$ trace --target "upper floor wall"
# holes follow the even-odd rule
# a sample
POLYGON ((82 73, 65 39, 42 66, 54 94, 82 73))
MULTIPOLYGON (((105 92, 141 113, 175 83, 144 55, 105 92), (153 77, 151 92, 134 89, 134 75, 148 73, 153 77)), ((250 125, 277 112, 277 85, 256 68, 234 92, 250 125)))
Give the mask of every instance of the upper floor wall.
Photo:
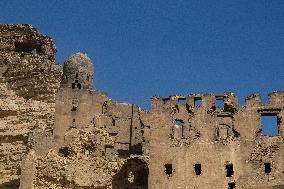
POLYGON ((199 140, 209 142, 220 141, 224 142, 235 139, 246 140, 252 141, 259 137, 268 137, 263 131, 264 123, 261 122, 262 118, 267 116, 272 117, 276 120, 274 126, 277 131, 274 137, 284 137, 284 125, 283 121, 284 111, 284 92, 274 92, 269 95, 269 100, 267 104, 261 103, 260 97, 258 94, 254 94, 246 98, 245 106, 241 107, 238 103, 237 98, 233 93, 219 94, 194 94, 187 96, 172 96, 165 98, 156 96, 152 98, 152 104, 151 113, 166 119, 165 123, 153 123, 151 130, 155 133, 156 129, 160 136, 156 139, 161 139, 160 133, 165 132, 164 140, 167 140, 170 134, 170 138, 177 139, 179 144, 182 141, 201 139, 199 140))

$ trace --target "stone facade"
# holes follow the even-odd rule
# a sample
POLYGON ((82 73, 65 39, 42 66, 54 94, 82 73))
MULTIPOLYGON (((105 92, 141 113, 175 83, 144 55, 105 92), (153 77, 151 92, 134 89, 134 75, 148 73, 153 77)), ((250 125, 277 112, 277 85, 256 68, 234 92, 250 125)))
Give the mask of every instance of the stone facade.
POLYGON ((244 107, 239 107, 235 94, 229 93, 223 95, 203 94, 195 94, 187 96, 172 96, 168 98, 152 97, 152 109, 149 117, 151 128, 149 174, 151 188, 189 188, 229 188, 252 189, 277 187, 284 188, 284 143, 283 139, 284 135, 284 123, 282 122, 284 114, 284 92, 275 92, 270 94, 269 104, 261 104, 259 95, 252 95, 246 99, 246 103, 244 107), (278 133, 274 136, 266 136, 262 132, 261 116, 274 116, 278 121, 278 133), (219 99, 223 103, 222 107, 218 107, 216 103, 219 99), (163 166, 167 174, 160 170, 163 166), (199 107, 196 102, 201 100, 199 107))
POLYGON ((93 89, 94 68, 92 63, 85 53, 76 53, 65 62, 63 68, 55 62, 55 46, 51 39, 41 34, 32 25, 0 25, 0 127, 0 183, 11 188, 32 189, 135 189, 159 188, 180 189, 203 189, 218 188, 257 189, 284 188, 284 107, 284 92, 274 92, 270 94, 268 104, 262 104, 259 95, 255 94, 247 97, 245 106, 238 105, 237 98, 233 93, 219 94, 194 94, 186 96, 152 97, 152 106, 150 111, 144 110, 133 104, 122 103, 114 101, 106 94, 93 89), (264 116, 271 116, 277 120, 277 133, 272 136, 265 135, 262 131, 263 124, 260 119, 264 116))

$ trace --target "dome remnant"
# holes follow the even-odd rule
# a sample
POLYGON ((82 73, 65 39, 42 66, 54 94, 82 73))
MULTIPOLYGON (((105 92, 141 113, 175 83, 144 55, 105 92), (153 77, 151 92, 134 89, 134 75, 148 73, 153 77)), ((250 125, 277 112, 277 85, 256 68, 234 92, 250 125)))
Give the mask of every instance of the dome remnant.
POLYGON ((69 87, 75 89, 92 89, 93 79, 93 64, 91 60, 87 55, 87 54, 81 52, 77 52, 79 53, 76 53, 70 57, 68 59, 64 64, 63 69, 63 75, 61 85, 63 87, 69 87))

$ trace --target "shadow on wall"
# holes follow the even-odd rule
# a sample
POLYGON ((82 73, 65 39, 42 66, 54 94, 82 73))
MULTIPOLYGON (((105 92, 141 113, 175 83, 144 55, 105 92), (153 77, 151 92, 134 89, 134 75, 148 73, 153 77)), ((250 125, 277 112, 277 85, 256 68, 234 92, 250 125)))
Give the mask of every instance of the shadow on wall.
POLYGON ((284 189, 284 185, 279 185, 277 186, 273 186, 272 189, 284 189))
POLYGON ((13 180, 10 182, 4 183, 0 185, 0 189, 18 189, 20 185, 20 181, 18 180, 13 180))
POLYGON ((148 189, 148 177, 149 171, 146 163, 142 160, 138 158, 134 158, 127 160, 120 170, 113 178, 112 185, 113 189, 148 189))

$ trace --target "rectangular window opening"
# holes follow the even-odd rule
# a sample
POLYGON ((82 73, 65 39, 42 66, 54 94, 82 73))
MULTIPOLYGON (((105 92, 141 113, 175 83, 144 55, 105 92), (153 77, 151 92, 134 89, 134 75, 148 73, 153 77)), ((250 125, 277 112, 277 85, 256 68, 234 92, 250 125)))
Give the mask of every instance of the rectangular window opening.
POLYGON ((65 157, 68 157, 70 155, 69 148, 67 147, 63 147, 59 148, 59 152, 58 150, 59 154, 61 154, 65 157))
POLYGON ((71 111, 77 111, 77 106, 75 106, 73 105, 71 109, 71 111))
POLYGON ((262 134, 268 136, 277 136, 279 133, 279 128, 280 120, 277 115, 278 114, 261 114, 261 126, 262 134))
POLYGON ((200 97, 195 97, 194 100, 194 107, 201 107, 202 103, 202 98, 200 97))
POLYGON ((179 104, 186 105, 187 103, 186 98, 179 98, 178 101, 179 104))
POLYGON ((173 171, 172 166, 172 164, 165 164, 164 168, 166 169, 164 170, 166 174, 166 175, 171 176, 173 171))
POLYGON ((272 168, 271 167, 271 163, 264 163, 265 174, 266 173, 267 174, 271 173, 272 168))
POLYGON ((215 100, 216 108, 224 109, 224 98, 222 97, 216 97, 216 102, 215 100))
POLYGON ((183 120, 179 119, 175 119, 174 122, 174 126, 177 128, 183 126, 184 122, 183 120))
POLYGON ((179 133, 179 135, 178 133, 179 137, 183 138, 184 136, 184 121, 180 119, 175 119, 174 122, 174 128, 175 132, 179 133))
POLYGON ((233 164, 227 164, 226 167, 226 176, 228 177, 232 177, 234 175, 233 164))
POLYGON ((166 104, 170 103, 170 100, 172 99, 168 98, 163 98, 163 103, 166 104))
POLYGON ((201 164, 195 164, 194 166, 196 176, 197 175, 201 175, 202 171, 201 164))
POLYGON ((233 181, 232 183, 228 183, 228 189, 232 189, 236 188, 236 185, 233 181))

